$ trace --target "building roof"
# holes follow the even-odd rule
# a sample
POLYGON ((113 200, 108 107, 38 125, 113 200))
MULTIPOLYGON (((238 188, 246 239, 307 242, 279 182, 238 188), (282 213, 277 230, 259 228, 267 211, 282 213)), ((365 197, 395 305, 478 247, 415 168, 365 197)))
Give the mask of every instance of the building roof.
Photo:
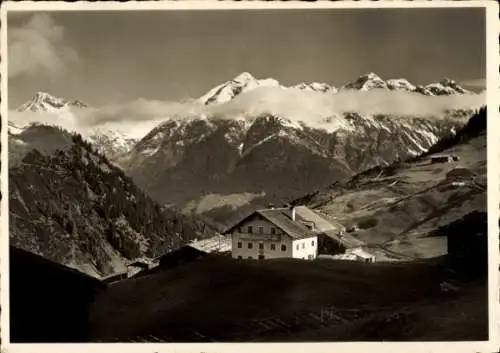
POLYGON ((217 235, 212 237, 204 239, 192 241, 188 245, 198 250, 203 251, 209 253, 216 251, 217 252, 224 252, 231 251, 231 237, 226 235, 217 235))
MULTIPOLYGON (((251 217, 257 215, 259 215, 266 219, 287 234, 294 240, 308 238, 318 236, 316 234, 300 222, 294 221, 292 219, 291 209, 287 208, 271 208, 269 209, 265 209, 257 210, 242 219, 223 233, 223 234, 227 234, 251 217)), ((296 219, 301 220, 298 216, 296 219)))
POLYGON ((336 222, 325 219, 321 215, 305 206, 295 206, 295 213, 296 221, 292 220, 293 208, 274 208, 258 210, 245 217, 227 230, 224 234, 230 233, 233 229, 237 227, 249 218, 257 214, 263 217, 286 233, 294 240, 312 237, 323 234, 333 239, 347 248, 357 247, 363 243, 349 235, 340 236, 340 233, 345 229, 342 225, 336 222), (301 222, 313 222, 316 230, 312 231, 301 222))
POLYGON ((328 220, 323 217, 316 212, 310 209, 305 206, 295 206, 296 217, 308 221, 315 223, 316 231, 327 236, 339 243, 346 248, 351 248, 360 246, 364 243, 360 240, 355 238, 349 234, 342 234, 345 229, 345 227, 339 223, 332 220, 328 220))
MULTIPOLYGON (((271 209, 259 210, 255 212, 259 214, 268 220, 279 228, 287 234, 294 240, 308 238, 318 236, 303 224, 299 222, 292 220, 291 211, 292 210, 285 208, 281 209, 271 209)), ((296 215, 296 219, 300 220, 296 215)))

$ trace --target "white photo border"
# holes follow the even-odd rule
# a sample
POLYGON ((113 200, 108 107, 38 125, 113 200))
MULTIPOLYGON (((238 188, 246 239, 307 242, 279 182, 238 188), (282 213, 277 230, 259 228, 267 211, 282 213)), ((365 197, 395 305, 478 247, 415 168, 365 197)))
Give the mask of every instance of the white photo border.
POLYGON ((1 312, 1 339, 2 351, 11 352, 123 352, 139 353, 174 352, 196 353, 201 352, 259 352, 267 350, 274 352, 280 351, 290 353, 306 351, 310 353, 333 351, 342 352, 422 352, 499 352, 498 332, 500 327, 499 282, 499 221, 500 217, 499 206, 499 172, 500 152, 498 146, 500 141, 499 98, 499 38, 500 30, 498 14, 500 9, 496 1, 467 0, 463 1, 380 1, 302 2, 298 1, 282 2, 243 1, 239 2, 225 1, 197 0, 195 1, 170 1, 90 2, 36 1, 6 2, 1 5, 0 58, 0 96, 1 100, 0 109, 2 128, 7 126, 8 101, 7 68, 7 16, 9 12, 62 11, 128 11, 223 10, 243 10, 247 9, 272 10, 296 9, 391 8, 485 8, 486 14, 487 104, 488 108, 487 147, 489 272, 488 282, 489 288, 489 341, 479 342, 373 342, 291 343, 113 343, 97 344, 93 343, 71 344, 13 344, 9 342, 9 291, 8 180, 7 155, 8 137, 6 128, 1 129, 1 178, 0 189, 2 194, 0 213, 1 226, 0 249, 1 280, 0 284, 1 312))

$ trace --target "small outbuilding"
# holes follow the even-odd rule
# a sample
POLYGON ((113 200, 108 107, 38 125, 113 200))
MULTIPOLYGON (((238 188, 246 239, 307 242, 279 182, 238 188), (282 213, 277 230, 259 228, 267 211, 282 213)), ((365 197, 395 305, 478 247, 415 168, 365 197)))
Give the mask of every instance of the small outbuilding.
POLYGON ((371 263, 375 262, 375 255, 372 254, 360 247, 357 248, 347 249, 345 254, 353 256, 358 261, 371 263))
POLYGON ((450 163, 453 161, 453 157, 449 155, 438 155, 431 157, 431 164, 444 163, 450 163))

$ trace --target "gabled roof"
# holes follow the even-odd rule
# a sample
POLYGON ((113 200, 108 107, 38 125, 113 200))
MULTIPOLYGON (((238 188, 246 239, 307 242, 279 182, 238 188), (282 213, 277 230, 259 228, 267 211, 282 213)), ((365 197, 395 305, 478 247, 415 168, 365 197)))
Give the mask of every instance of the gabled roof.
POLYGON ((288 213, 289 209, 266 209, 255 211, 259 214, 268 220, 279 228, 287 234, 294 240, 308 238, 318 236, 304 225, 301 222, 293 221, 291 217, 288 213))
MULTIPOLYGON (((316 234, 300 222, 292 221, 290 209, 286 208, 275 208, 273 209, 265 209, 257 210, 245 217, 234 225, 224 232, 224 234, 228 234, 234 229, 240 226, 244 222, 255 215, 259 215, 266 219, 280 229, 294 240, 308 238, 318 236, 316 234)), ((300 220, 298 217, 296 219, 300 220)))
POLYGON ((292 208, 279 208, 258 210, 245 217, 227 230, 222 234, 228 234, 234 229, 240 226, 243 222, 256 215, 260 215, 279 228, 294 240, 312 237, 319 235, 325 235, 332 239, 346 248, 353 248, 358 247, 364 244, 361 240, 357 239, 351 235, 344 233, 345 227, 334 221, 326 219, 314 211, 305 206, 295 206, 295 223, 292 219, 292 208), (314 232, 307 227, 301 222, 313 222, 315 227, 314 232))
MULTIPOLYGON (((344 233, 345 227, 339 223, 333 220, 327 219, 323 217, 315 211, 310 209, 305 206, 296 206, 295 209, 296 215, 296 219, 301 219, 306 221, 313 222, 318 233, 323 234, 331 238, 346 248, 351 248, 360 246, 364 243, 362 241, 353 237, 352 235, 344 233)), ((291 209, 289 212, 291 213, 291 209)))

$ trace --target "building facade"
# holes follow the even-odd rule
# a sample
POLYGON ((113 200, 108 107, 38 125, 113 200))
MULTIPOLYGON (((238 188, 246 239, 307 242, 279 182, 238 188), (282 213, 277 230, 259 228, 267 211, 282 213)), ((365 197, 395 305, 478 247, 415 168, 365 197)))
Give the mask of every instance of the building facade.
POLYGON ((318 240, 317 235, 311 230, 311 225, 306 222, 294 218, 294 214, 286 211, 289 209, 269 209, 257 211, 238 223, 226 232, 232 235, 232 257, 238 259, 257 259, 294 258, 311 260, 317 258, 318 240))

